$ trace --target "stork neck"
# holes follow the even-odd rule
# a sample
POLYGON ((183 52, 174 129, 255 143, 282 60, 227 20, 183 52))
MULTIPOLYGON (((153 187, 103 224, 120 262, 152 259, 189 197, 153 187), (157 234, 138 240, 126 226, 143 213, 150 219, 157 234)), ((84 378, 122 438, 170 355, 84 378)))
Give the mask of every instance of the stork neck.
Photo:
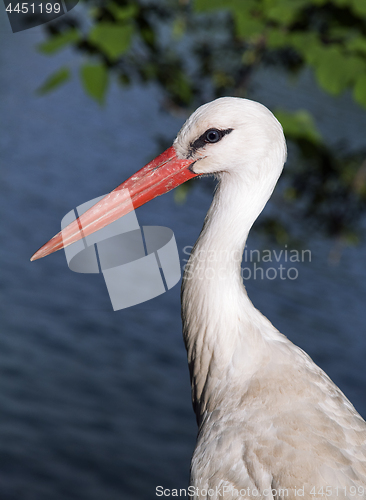
POLYGON ((212 204, 206 217, 203 229, 185 269, 182 290, 182 305, 183 333, 187 351, 191 377, 193 403, 199 423, 203 414, 225 403, 235 404, 235 398, 227 396, 228 378, 233 386, 252 376, 257 364, 257 358, 266 348, 266 342, 262 331, 272 324, 254 308, 246 293, 241 276, 241 266, 242 256, 249 230, 263 208, 273 189, 269 187, 259 198, 258 191, 233 177, 221 180, 212 204))

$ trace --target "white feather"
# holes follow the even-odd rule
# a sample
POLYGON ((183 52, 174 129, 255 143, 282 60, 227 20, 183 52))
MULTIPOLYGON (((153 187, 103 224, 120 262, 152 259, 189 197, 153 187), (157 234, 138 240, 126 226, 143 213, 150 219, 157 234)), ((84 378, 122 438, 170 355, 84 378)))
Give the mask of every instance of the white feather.
POLYGON ((187 121, 178 135, 174 145, 180 159, 191 155, 195 161, 193 172, 219 175, 219 185, 205 221, 203 229, 186 268, 182 291, 183 330, 191 376, 193 403, 199 426, 197 444, 192 460, 191 483, 196 489, 196 499, 229 499, 252 496, 258 498, 317 499, 366 499, 366 424, 344 395, 310 357, 281 334, 251 303, 242 282, 240 268, 245 243, 251 227, 268 200, 281 173, 286 156, 286 146, 281 126, 268 109, 258 103, 238 98, 221 98, 199 108, 187 121), (209 128, 234 129, 217 143, 205 145, 192 153, 192 143, 209 128), (322 487, 325 495, 318 494, 322 487))

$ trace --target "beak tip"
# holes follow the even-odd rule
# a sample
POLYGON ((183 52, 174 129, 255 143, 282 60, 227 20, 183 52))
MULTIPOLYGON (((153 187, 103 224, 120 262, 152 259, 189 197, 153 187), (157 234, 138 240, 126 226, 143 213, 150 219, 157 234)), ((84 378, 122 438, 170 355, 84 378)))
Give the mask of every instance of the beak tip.
POLYGON ((31 263, 32 262, 36 260, 37 260, 43 256, 38 254, 40 253, 39 250, 38 251, 34 253, 30 259, 31 263))
POLYGON ((30 259, 31 262, 42 258, 58 250, 59 249, 55 246, 51 246, 47 243, 34 253, 30 259))

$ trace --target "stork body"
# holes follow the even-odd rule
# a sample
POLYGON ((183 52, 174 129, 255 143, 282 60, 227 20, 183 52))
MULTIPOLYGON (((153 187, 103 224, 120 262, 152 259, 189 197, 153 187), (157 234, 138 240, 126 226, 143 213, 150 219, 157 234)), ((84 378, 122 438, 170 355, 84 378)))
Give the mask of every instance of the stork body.
MULTIPOLYGON (((176 141, 176 150, 184 155, 184 144, 191 143, 200 132, 203 120, 208 122, 203 128, 233 129, 229 136, 222 139, 222 149, 226 149, 220 166, 219 185, 201 233, 186 268, 182 291, 182 308, 183 330, 191 376, 193 403, 199 427, 197 444, 192 461, 191 483, 196 489, 196 498, 236 498, 258 496, 262 498, 299 498, 312 499, 321 498, 321 490, 329 498, 366 498, 366 424, 340 390, 306 353, 289 341, 254 307, 247 295, 240 273, 242 256, 249 230, 270 196, 284 163, 285 145, 281 128, 269 111, 256 103, 223 99, 201 108, 184 126, 176 141), (229 107, 235 105, 232 118, 229 107), (244 103, 242 114, 236 114, 244 103), (214 495, 204 494, 211 489, 214 495)), ((195 172, 212 168, 208 157, 192 167, 195 172)), ((209 154, 214 145, 209 144, 196 153, 198 158, 209 154)), ((220 151, 212 152, 219 163, 220 151)))
POLYGON ((147 165, 53 238, 34 255, 32 261, 81 239, 80 226, 85 237, 130 211, 131 201, 135 208, 197 175, 214 174, 219 178, 219 185, 202 230, 185 270, 182 289, 182 307, 183 331, 191 377, 193 404, 199 427, 197 442, 192 461, 191 482, 196 500, 211 500, 243 498, 306 500, 325 499, 366 499, 366 424, 345 396, 307 354, 288 340, 253 306, 247 295, 240 273, 242 256, 249 231, 271 195, 282 169, 286 156, 286 146, 281 126, 267 108, 250 100, 235 98, 221 98, 199 108, 183 126, 172 147, 147 165))

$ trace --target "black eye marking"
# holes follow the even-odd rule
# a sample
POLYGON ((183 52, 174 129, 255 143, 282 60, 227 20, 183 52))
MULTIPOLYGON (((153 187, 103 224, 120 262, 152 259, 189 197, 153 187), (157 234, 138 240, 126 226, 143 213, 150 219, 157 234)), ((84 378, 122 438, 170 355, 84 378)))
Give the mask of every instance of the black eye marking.
POLYGON ((228 128, 230 129, 221 130, 213 128, 210 128, 203 133, 199 138, 191 142, 189 150, 188 158, 194 155, 197 150, 203 147, 207 144, 215 143, 220 141, 224 136, 230 133, 234 129, 228 128))

